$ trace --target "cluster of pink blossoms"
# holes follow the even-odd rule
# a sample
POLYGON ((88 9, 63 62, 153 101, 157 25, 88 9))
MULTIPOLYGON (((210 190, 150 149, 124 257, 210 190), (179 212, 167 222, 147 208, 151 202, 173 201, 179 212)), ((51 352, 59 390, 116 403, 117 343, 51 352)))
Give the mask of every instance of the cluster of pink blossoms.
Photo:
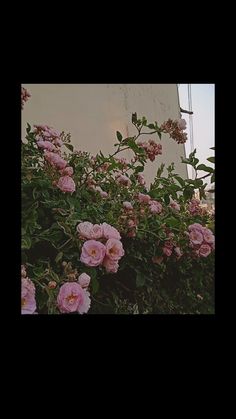
POLYGON ((87 313, 90 307, 91 303, 90 294, 87 289, 89 285, 90 281, 90 276, 83 272, 79 277, 77 282, 67 282, 61 286, 57 297, 57 301, 58 307, 61 313, 77 312, 81 314, 87 313))
POLYGON ((127 169, 129 161, 128 163, 128 160, 124 157, 120 157, 122 158, 114 158, 116 162, 120 164, 121 166, 122 164, 122 166, 121 170, 124 171, 127 169))
POLYGON ((137 180, 140 185, 143 186, 147 183, 146 182, 143 175, 139 173, 137 176, 137 180))
POLYGON ((91 189, 99 193, 101 197, 102 198, 106 198, 108 197, 108 193, 101 188, 100 186, 96 186, 93 184, 89 184, 90 189, 91 189))
POLYGON ((167 121, 162 124, 160 128, 164 133, 168 133, 172 139, 174 139, 178 144, 182 144, 186 142, 187 138, 187 134, 182 131, 186 129, 186 122, 184 119, 174 120, 168 119, 167 121))
POLYGON ((21 314, 35 314, 36 307, 35 292, 35 287, 33 283, 27 276, 26 270, 23 264, 21 267, 21 314))
POLYGON ((21 109, 25 108, 24 107, 24 104, 27 100, 28 102, 29 97, 31 97, 30 93, 23 87, 21 87, 21 109))
POLYGON ((119 216, 119 220, 124 230, 124 234, 125 234, 129 237, 135 237, 136 235, 137 228, 138 222, 136 215, 135 216, 133 205, 128 201, 124 201, 123 204, 123 215, 119 216))
POLYGON ((211 230, 205 227, 198 223, 194 223, 188 227, 188 229, 190 233, 187 233, 189 237, 190 241, 190 247, 193 248, 195 254, 199 257, 206 257, 214 250, 215 244, 215 239, 214 235, 211 230))
POLYGON ((151 199, 151 198, 149 195, 140 193, 138 195, 138 201, 141 203, 146 203, 149 205, 149 209, 151 213, 155 214, 159 214, 161 213, 163 208, 161 203, 155 200, 151 199))
POLYGON ((156 156, 162 154, 162 146, 161 144, 157 144, 154 140, 150 139, 147 141, 142 141, 137 143, 139 147, 143 148, 145 151, 147 156, 152 162, 154 161, 156 156))
POLYGON ((36 135, 37 146, 44 151, 44 157, 47 162, 51 165, 58 170, 61 176, 56 184, 56 185, 62 192, 66 192, 73 193, 75 190, 75 183, 72 178, 73 172, 73 167, 67 166, 67 162, 61 156, 61 152, 60 147, 64 144, 60 137, 60 133, 57 131, 46 125, 34 125, 37 136, 36 135))
POLYGON ((181 250, 176 244, 174 241, 174 234, 170 232, 169 234, 168 232, 168 239, 170 240, 166 240, 162 249, 164 255, 168 257, 170 257, 174 251, 176 258, 179 259, 183 254, 181 250))
POLYGON ((120 184, 121 185, 130 187, 129 186, 131 185, 131 181, 130 180, 126 175, 122 174, 122 172, 118 171, 118 173, 116 173, 116 182, 120 184))
POLYGON ((116 273, 119 266, 118 262, 124 254, 123 246, 120 240, 121 238, 120 234, 117 229, 106 223, 100 224, 93 224, 89 222, 83 222, 78 224, 77 231, 81 239, 86 239, 86 240, 82 247, 82 251, 80 261, 86 265, 86 266, 95 267, 100 265, 104 266, 107 272, 116 273))
POLYGON ((202 214, 202 208, 200 206, 200 201, 197 199, 192 199, 189 203, 188 207, 188 211, 189 211, 191 215, 198 215, 202 214))

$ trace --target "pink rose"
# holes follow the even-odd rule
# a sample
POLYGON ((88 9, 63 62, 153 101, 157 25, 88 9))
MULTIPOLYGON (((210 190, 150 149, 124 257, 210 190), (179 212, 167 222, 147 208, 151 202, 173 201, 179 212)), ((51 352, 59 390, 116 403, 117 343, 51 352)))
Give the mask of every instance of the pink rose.
POLYGON ((136 226, 136 222, 134 220, 130 219, 130 221, 129 219, 127 224, 129 228, 130 227, 131 229, 131 227, 135 227, 136 226))
POLYGON ((45 151, 44 154, 45 159, 51 164, 55 166, 58 169, 64 169, 66 167, 67 163, 66 161, 59 156, 59 154, 51 152, 45 151))
POLYGON ((110 225, 106 223, 104 223, 102 224, 103 232, 103 237, 107 239, 111 239, 112 238, 119 240, 121 239, 120 233, 119 233, 117 229, 110 225))
POLYGON ((94 224, 92 228, 91 234, 91 238, 94 239, 99 239, 103 237, 103 230, 102 225, 94 224))
POLYGON ((150 203, 148 202, 152 199, 151 198, 150 196, 145 194, 140 193, 139 192, 138 197, 139 202, 144 203, 150 203))
POLYGON ((60 132, 52 128, 48 128, 47 131, 50 135, 51 137, 55 137, 56 138, 60 137, 60 132))
POLYGON ((209 244, 213 244, 215 240, 215 238, 212 232, 212 231, 207 228, 204 227, 202 230, 204 241, 209 244))
POLYGON ((21 314, 32 314, 35 312, 36 308, 35 291, 35 287, 32 281, 28 278, 21 278, 21 314))
POLYGON ((91 280, 90 276, 85 273, 83 273, 79 276, 78 281, 82 288, 86 288, 88 287, 90 283, 90 278, 91 280))
POLYGON ((24 265, 21 265, 21 277, 26 277, 27 276, 26 269, 24 265))
POLYGON ((93 228, 93 224, 89 222, 85 221, 78 224, 76 230, 77 228, 77 232, 83 237, 88 239, 92 239, 93 228))
POLYGON ((131 185, 131 181, 130 180, 127 176, 123 175, 119 175, 121 176, 118 176, 116 180, 117 180, 117 182, 125 186, 129 186, 131 185))
POLYGON ((189 231, 195 230, 199 230, 198 231, 202 232, 203 227, 202 225, 198 223, 193 223, 195 224, 190 225, 188 228, 189 231))
POLYGON ((59 138, 54 138, 52 141, 55 146, 60 147, 63 145, 63 141, 59 138))
POLYGON ((142 174, 138 174, 137 179, 139 184, 143 186, 144 185, 146 184, 144 177, 142 174))
POLYGON ((38 142, 37 140, 37 145, 38 147, 43 149, 44 150, 52 151, 56 148, 55 147, 50 141, 46 141, 40 140, 38 142))
POLYGON ((202 243, 203 241, 203 236, 201 232, 197 230, 192 230, 190 234, 189 233, 189 237, 190 239, 192 244, 194 245, 198 245, 202 243))
POLYGON ((90 239, 99 239, 103 237, 103 230, 102 225, 95 224, 95 225, 89 222, 82 222, 77 225, 77 230, 80 235, 85 238, 90 239))
POLYGON ((63 192, 68 192, 73 193, 75 190, 76 189, 74 180, 69 176, 62 176, 64 177, 60 177, 58 182, 57 185, 59 189, 63 192))
POLYGON ((167 247, 163 247, 163 252, 165 255, 169 257, 170 255, 171 257, 172 251, 171 249, 167 247))
POLYGON ((152 213, 156 213, 158 214, 162 212, 162 207, 161 203, 158 202, 154 200, 150 200, 152 201, 149 201, 150 208, 150 212, 152 213))
POLYGON ((179 247, 176 247, 175 246, 174 251, 178 258, 180 258, 183 254, 183 253, 179 247))
POLYGON ((73 168, 69 166, 67 167, 66 167, 62 170, 60 172, 61 174, 65 176, 65 175, 72 176, 74 171, 73 172, 73 168))
POLYGON ((124 250, 121 241, 111 238, 113 239, 108 239, 107 243, 106 244, 106 256, 107 256, 112 260, 119 260, 124 254, 124 250))
POLYGON ((119 265, 118 266, 118 262, 117 260, 113 260, 106 256, 103 261, 103 265, 108 273, 117 273, 119 265))
POLYGON ((97 266, 101 264, 104 258, 106 251, 106 247, 101 243, 97 241, 93 240, 88 240, 83 244, 82 251, 80 259, 81 262, 88 266, 97 266))
POLYGON ((101 197, 104 198, 106 198, 108 195, 108 193, 102 190, 101 187, 97 186, 96 185, 94 189, 98 192, 99 192, 101 197))
POLYGON ((165 242, 165 247, 171 249, 173 249, 173 245, 174 246, 172 242, 168 240, 166 241, 165 242))
POLYGON ((88 291, 83 289, 78 283, 74 282, 67 282, 61 286, 57 299, 58 307, 61 313, 66 313, 75 312, 79 312, 80 314, 87 313, 91 305, 90 294, 88 291))
POLYGON ((34 125, 34 127, 35 127, 37 132, 42 131, 48 131, 46 130, 50 129, 50 127, 46 125, 34 125))
POLYGON ((173 209, 177 211, 180 211, 180 205, 175 201, 171 198, 170 197, 170 202, 169 206, 173 209))
POLYGON ((178 121, 178 126, 180 130, 185 130, 187 126, 186 124, 186 120, 181 118, 181 119, 178 120, 177 123, 178 121))
POLYGON ((132 204, 130 202, 126 201, 124 202, 123 203, 123 207, 127 210, 132 210, 133 208, 132 204))
POLYGON ((207 244, 202 244, 199 249, 198 252, 199 255, 205 257, 207 257, 211 252, 211 247, 207 244))

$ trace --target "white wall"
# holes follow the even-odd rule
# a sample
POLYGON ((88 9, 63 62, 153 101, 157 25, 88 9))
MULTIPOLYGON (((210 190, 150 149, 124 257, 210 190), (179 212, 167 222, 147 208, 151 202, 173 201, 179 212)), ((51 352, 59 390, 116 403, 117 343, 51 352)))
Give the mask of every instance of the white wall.
MULTIPOLYGON (((73 143, 77 149, 90 152, 94 155, 101 150, 104 154, 113 152, 113 145, 116 141, 116 130, 120 131, 123 136, 132 136, 137 132, 131 122, 132 113, 137 112, 138 116, 146 116, 148 121, 161 123, 169 118, 175 119, 180 117, 177 84, 25 84, 23 85, 32 95, 22 111, 22 139, 25 135, 26 123, 35 124, 47 124, 59 130, 71 133, 73 143)), ((164 135, 161 142, 163 149, 163 156, 158 156, 153 163, 149 162, 144 173, 148 184, 154 177, 157 169, 161 162, 168 164, 175 162, 176 170, 182 177, 187 177, 187 170, 180 157, 185 155, 184 145, 179 145, 173 140, 164 135)), ((140 138, 148 139, 153 138, 159 142, 158 136, 146 136, 140 138)), ((126 157, 131 158, 134 153, 127 151, 126 157)))

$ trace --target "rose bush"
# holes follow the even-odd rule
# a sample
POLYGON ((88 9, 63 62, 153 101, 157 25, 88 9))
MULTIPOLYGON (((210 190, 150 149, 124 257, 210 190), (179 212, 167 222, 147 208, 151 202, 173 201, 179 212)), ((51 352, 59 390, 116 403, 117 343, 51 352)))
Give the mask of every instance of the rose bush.
MULTIPOLYGON (((199 189, 200 198, 204 197, 206 184, 203 179, 209 175, 214 183, 214 169, 197 163, 196 150, 182 163, 194 166, 196 176, 195 180, 183 179, 175 172, 174 163, 168 167, 164 176, 164 165, 160 164, 153 183, 147 188, 142 174, 147 160, 157 160, 162 151, 161 143, 162 133, 167 133, 180 144, 186 141, 185 120, 169 120, 162 124, 149 123, 145 117, 140 118, 134 113, 131 120, 137 133, 125 139, 120 132, 116 133, 117 141, 113 155, 105 156, 101 152, 95 156, 74 149, 70 141, 70 134, 60 133, 48 125, 27 126, 26 138, 22 143, 22 259, 21 273, 22 281, 22 314, 58 314, 62 313, 81 314, 189 314, 214 313, 214 216, 202 208, 194 197, 194 190, 199 189), (130 161, 118 157, 120 151, 131 149, 134 155, 130 161), (142 141, 140 137, 147 134, 156 136, 157 142, 153 139, 142 141), (205 170, 206 175, 199 179, 197 170, 205 170)), ((30 97, 25 88, 22 93, 22 103, 30 97)))

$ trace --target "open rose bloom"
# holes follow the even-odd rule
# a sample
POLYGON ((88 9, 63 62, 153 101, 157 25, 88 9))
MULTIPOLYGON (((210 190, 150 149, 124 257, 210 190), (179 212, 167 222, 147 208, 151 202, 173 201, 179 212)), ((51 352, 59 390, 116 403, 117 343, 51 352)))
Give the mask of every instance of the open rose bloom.
POLYGON ((81 262, 88 266, 99 266, 102 262, 104 258, 106 252, 106 248, 103 244, 98 241, 94 240, 88 240, 83 244, 81 256, 80 258, 81 262))
POLYGON ((89 292, 82 288, 81 285, 75 282, 67 282, 61 286, 57 299, 58 307, 61 313, 66 313, 77 312, 81 314, 88 312, 91 303, 90 296, 89 292))
POLYGON ((28 278, 23 277, 22 279, 21 277, 21 313, 24 314, 34 314, 36 308, 35 291, 35 287, 32 281, 28 278))

